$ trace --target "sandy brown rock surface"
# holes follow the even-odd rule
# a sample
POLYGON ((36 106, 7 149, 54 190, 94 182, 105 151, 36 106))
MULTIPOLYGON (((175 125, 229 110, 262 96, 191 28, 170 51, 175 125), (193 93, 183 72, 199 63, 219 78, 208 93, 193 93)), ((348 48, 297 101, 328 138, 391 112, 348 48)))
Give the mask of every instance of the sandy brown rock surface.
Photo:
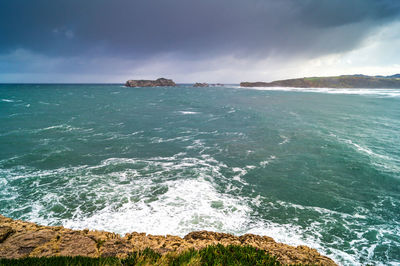
POLYGON ((249 234, 238 236, 229 234, 203 231, 191 232, 183 238, 170 235, 163 236, 140 233, 129 233, 124 236, 109 232, 82 230, 73 230, 58 226, 41 226, 33 223, 10 219, 0 215, 0 258, 14 258, 52 256, 73 256, 104 257, 108 256, 127 257, 129 253, 149 247, 163 254, 170 252, 180 252, 191 248, 200 249, 213 244, 234 245, 250 245, 264 250, 277 257, 282 264, 292 264, 297 263, 327 265, 337 265, 331 259, 320 254, 314 249, 304 246, 295 247, 275 242, 271 237, 249 234))

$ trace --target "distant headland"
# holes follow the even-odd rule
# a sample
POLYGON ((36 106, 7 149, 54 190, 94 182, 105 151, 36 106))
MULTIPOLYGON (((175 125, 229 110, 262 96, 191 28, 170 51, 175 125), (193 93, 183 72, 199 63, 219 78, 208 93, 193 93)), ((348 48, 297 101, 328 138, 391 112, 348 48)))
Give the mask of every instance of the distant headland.
POLYGON ((377 76, 355 75, 348 75, 325 77, 308 77, 302 78, 281 80, 270 82, 241 82, 240 85, 242 87, 287 87, 310 88, 400 88, 400 74, 389 76, 377 76))

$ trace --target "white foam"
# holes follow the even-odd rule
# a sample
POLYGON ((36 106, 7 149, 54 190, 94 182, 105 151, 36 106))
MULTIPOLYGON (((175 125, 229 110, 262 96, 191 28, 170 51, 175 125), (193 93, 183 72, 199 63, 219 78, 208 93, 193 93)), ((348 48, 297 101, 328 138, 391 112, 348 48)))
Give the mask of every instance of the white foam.
MULTIPOLYGON (((227 167, 208 155, 204 155, 200 158, 185 158, 186 153, 180 153, 170 157, 157 157, 144 160, 125 158, 111 158, 104 161, 99 165, 90 167, 84 166, 72 168, 64 168, 38 173, 42 177, 56 175, 67 180, 67 184, 62 187, 49 188, 45 187, 48 196, 29 204, 35 207, 30 214, 30 220, 47 224, 55 223, 60 220, 55 218, 51 212, 46 211, 47 217, 45 222, 39 212, 49 208, 48 204, 60 203, 58 198, 63 196, 63 190, 67 188, 74 188, 70 196, 78 198, 82 195, 94 195, 90 202, 105 200, 107 204, 90 215, 86 212, 82 211, 87 203, 83 201, 74 211, 72 219, 61 220, 65 226, 73 228, 87 228, 112 231, 120 233, 139 231, 156 234, 174 234, 183 235, 193 230, 207 229, 208 230, 234 232, 243 228, 248 221, 248 213, 250 209, 243 199, 220 192, 213 179, 225 180, 220 171, 221 167, 227 167), (108 173, 103 171, 114 165, 127 165, 120 171, 108 173), (198 173, 191 177, 183 179, 189 171, 198 173), (179 176, 173 176, 168 173, 174 173, 179 176), (50 195, 59 195, 54 198, 50 195)), ((23 176, 14 175, 14 178, 26 178, 39 176, 37 171, 23 176)))
POLYGON ((347 143, 350 144, 356 148, 357 150, 362 152, 368 155, 369 155, 380 158, 385 159, 391 159, 387 156, 378 154, 374 152, 370 149, 366 147, 363 147, 356 143, 355 143, 351 140, 343 140, 347 143))
POLYGON ((187 146, 186 149, 204 149, 205 147, 205 143, 204 141, 200 139, 197 139, 193 141, 191 145, 187 146))
MULTIPOLYGON (((0 179, 0 187, 6 186, 8 181, 20 179, 25 181, 32 180, 32 186, 36 187, 35 193, 46 191, 46 197, 38 196, 36 200, 27 202, 22 208, 32 208, 26 219, 44 224, 57 224, 61 221, 65 226, 79 229, 86 228, 112 231, 120 233, 139 231, 156 234, 177 234, 182 236, 193 230, 205 230, 221 231, 233 233, 245 228, 250 220, 249 215, 251 210, 244 199, 239 196, 230 195, 213 180, 218 179, 223 184, 231 181, 221 173, 222 168, 228 168, 225 164, 219 162, 209 155, 204 154, 199 158, 188 158, 186 153, 179 153, 170 157, 156 157, 145 160, 130 158, 110 158, 95 166, 84 166, 57 169, 53 170, 16 169, 6 174, 6 180, 0 179), (69 219, 61 219, 51 210, 51 206, 64 204, 73 217, 69 219), (69 206, 72 202, 65 202, 69 197, 78 199, 83 197, 82 202, 76 201, 77 206, 73 209, 69 206), (88 203, 93 204, 96 210, 92 212, 85 211, 88 203), (40 180, 47 180, 43 184, 40 180)), ((240 168, 234 168, 239 175, 245 171, 240 168)), ((10 196, 13 191, 2 191, 10 196)), ((14 197, 19 197, 18 192, 14 197)))
POLYGON ((371 148, 364 146, 361 145, 349 139, 344 139, 332 134, 329 135, 338 139, 338 140, 347 144, 354 149, 359 152, 371 158, 371 163, 375 166, 380 168, 386 171, 388 171, 396 173, 400 173, 400 160, 391 157, 387 155, 381 154, 374 152, 371 148))
POLYGON ((305 92, 325 93, 332 94, 338 94, 361 95, 373 95, 387 97, 400 97, 400 89, 390 89, 368 88, 353 89, 343 88, 307 88, 285 87, 245 87, 247 88, 240 87, 243 89, 261 90, 270 91, 282 91, 305 92))
POLYGON ((260 167, 261 167, 265 168, 270 162, 276 159, 276 156, 272 155, 266 160, 262 161, 259 163, 260 167))
POLYGON ((199 112, 187 111, 180 111, 178 112, 184 115, 197 114, 199 114, 199 112))
MULTIPOLYGON (((167 187, 168 191, 160 196, 157 200, 149 202, 142 200, 138 202, 128 202, 116 210, 114 206, 109 206, 89 217, 79 216, 73 220, 67 221, 63 224, 67 227, 80 229, 85 228, 89 228, 112 231, 119 233, 125 233, 133 231, 164 235, 167 234, 176 234, 182 236, 193 230, 207 230, 235 232, 246 226, 248 218, 249 207, 244 204, 238 199, 217 192, 211 183, 203 178, 195 180, 186 180, 168 181, 162 184, 167 187), (220 208, 213 207, 215 202, 220 202, 220 208)), ((141 185, 151 186, 150 183, 141 185)))
POLYGON ((40 101, 39 102, 40 104, 47 105, 51 105, 51 104, 46 102, 40 101))
MULTIPOLYGON (((203 155, 201 159, 197 158, 185 158, 185 152, 169 157, 158 157, 147 160, 142 160, 127 158, 111 158, 104 161, 99 165, 90 167, 84 166, 72 168, 60 168, 56 170, 40 172, 41 177, 56 175, 68 179, 68 183, 56 191, 47 191, 46 196, 28 204, 32 207, 28 220, 44 224, 56 224, 58 220, 49 210, 49 205, 62 204, 63 190, 67 188, 74 188, 70 196, 78 198, 82 195, 94 195, 89 200, 93 202, 105 199, 106 205, 89 215, 84 209, 86 204, 84 201, 74 210, 72 219, 62 219, 62 224, 69 228, 81 229, 86 228, 111 231, 121 234, 134 231, 155 234, 172 234, 183 236, 189 232, 196 230, 209 230, 236 234, 253 233, 272 236, 278 241, 296 245, 318 243, 317 239, 313 237, 304 238, 304 229, 289 224, 281 225, 264 220, 260 221, 251 216, 252 210, 249 204, 261 205, 263 201, 261 195, 251 199, 225 192, 237 190, 229 180, 221 174, 221 170, 227 166, 219 162, 209 155, 203 155), (117 172, 106 174, 102 171, 114 165, 137 165, 136 169, 127 169, 117 172), (183 175, 178 178, 168 179, 161 181, 159 177, 171 172, 183 175), (230 182, 226 190, 218 189, 214 179, 230 182), (195 170, 199 172, 195 177, 182 179, 186 172, 195 170), (75 177, 71 179, 71 173, 75 173, 75 177), (49 216, 44 218, 43 211, 49 216), (142 173, 151 173, 144 177, 142 173), (102 174, 96 175, 97 170, 102 174), (161 193, 153 193, 161 190, 161 193)), ((236 167, 230 168, 232 172, 243 175, 247 169, 254 169, 254 165, 243 168, 236 167)), ((37 176, 38 172, 32 172, 28 175, 18 176, 14 178, 33 178, 37 176)), ((42 184, 42 189, 47 189, 47 184, 42 184)), ((314 248, 322 249, 314 244, 314 248)))
POLYGON ((283 139, 282 142, 279 143, 279 145, 281 145, 285 144, 289 142, 289 138, 283 135, 281 135, 279 136, 283 139))
POLYGON ((77 127, 74 127, 70 125, 66 124, 59 124, 61 125, 56 125, 43 128, 39 128, 39 129, 32 130, 32 132, 37 133, 45 131, 56 130, 60 130, 66 132, 70 131, 74 131, 77 130, 86 132, 94 130, 92 128, 86 129, 81 128, 77 127))
POLYGON ((150 139, 150 142, 153 143, 165 143, 179 141, 185 142, 190 140, 191 138, 192 137, 185 136, 182 136, 178 137, 165 139, 160 137, 154 137, 150 139))
MULTIPOLYGON (((19 179, 24 181, 37 180, 30 185, 35 188, 34 193, 46 191, 45 196, 34 196, 35 200, 29 201, 10 211, 17 212, 31 207, 30 214, 21 218, 44 224, 62 224, 67 227, 78 229, 86 228, 111 231, 121 234, 134 231, 156 234, 170 234, 182 236, 194 230, 208 230, 238 234, 252 233, 271 236, 277 241, 293 245, 308 245, 346 265, 358 265, 361 258, 371 255, 370 243, 363 236, 368 210, 359 209, 356 215, 348 214, 313 206, 306 206, 280 201, 273 202, 259 195, 251 197, 240 196, 243 183, 231 181, 236 176, 241 180, 247 172, 262 166, 249 165, 244 167, 230 167, 207 154, 203 154, 198 158, 190 157, 185 153, 179 153, 169 157, 155 157, 146 159, 130 158, 109 158, 94 166, 82 166, 57 169, 53 170, 17 169, 7 172, 0 172, 0 197, 11 196, 11 200, 20 198, 23 191, 18 192, 8 185, 10 181, 19 179), (342 251, 335 249, 332 243, 327 246, 318 243, 322 237, 321 230, 327 223, 335 224, 339 221, 350 228, 354 223, 359 224, 359 230, 348 229, 359 234, 359 243, 354 242, 350 250, 342 251), (295 220, 288 219, 287 223, 281 224, 254 216, 254 205, 259 208, 283 211, 295 208, 299 211, 306 211, 324 219, 301 226, 296 224, 295 220), (52 206, 63 205, 72 213, 72 218, 62 218, 52 211, 52 206), (81 199, 73 209, 65 202, 69 199, 81 199), (94 210, 87 211, 88 203, 93 205, 94 210)), ((393 228, 376 225, 373 229, 379 231, 379 238, 384 239, 385 235, 393 235, 393 228)), ((339 245, 344 240, 333 237, 333 241, 339 245)), ((268 161, 275 160, 276 156, 269 156, 268 161)))
POLYGON ((9 99, 8 99, 0 99, 4 102, 10 102, 11 103, 16 101, 9 99))
POLYGON ((243 176, 247 174, 247 170, 239 167, 233 167, 232 170, 235 174, 232 178, 232 179, 240 182, 244 184, 248 184, 242 179, 243 176))

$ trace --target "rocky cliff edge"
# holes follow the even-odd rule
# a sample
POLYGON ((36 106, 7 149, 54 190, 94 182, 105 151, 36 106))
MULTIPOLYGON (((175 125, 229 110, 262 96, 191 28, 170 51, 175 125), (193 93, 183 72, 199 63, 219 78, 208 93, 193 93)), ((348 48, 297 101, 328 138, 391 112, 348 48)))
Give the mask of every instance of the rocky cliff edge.
POLYGON ((113 256, 124 258, 134 251, 142 250, 148 247, 162 254, 170 252, 181 252, 191 248, 201 249, 209 245, 218 244, 227 245, 231 244, 238 245, 250 245, 266 251, 274 256, 283 264, 299 264, 336 265, 334 261, 327 257, 322 255, 315 250, 306 246, 299 246, 295 247, 275 242, 271 237, 248 234, 237 236, 229 234, 204 231, 191 232, 183 238, 176 236, 168 235, 164 236, 141 233, 129 233, 122 237, 117 234, 103 231, 75 230, 68 229, 61 226, 43 226, 28 222, 8 218, 0 215, 0 258, 46 257, 55 256, 75 256, 102 257, 113 256))

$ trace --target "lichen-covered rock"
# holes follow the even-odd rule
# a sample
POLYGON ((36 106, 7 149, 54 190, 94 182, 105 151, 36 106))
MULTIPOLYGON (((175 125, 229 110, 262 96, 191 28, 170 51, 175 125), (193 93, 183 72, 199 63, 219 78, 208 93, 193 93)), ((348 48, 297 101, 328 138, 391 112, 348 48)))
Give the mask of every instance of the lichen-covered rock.
POLYGON ((126 87, 161 87, 172 86, 176 86, 176 83, 170 79, 160 78, 156 80, 128 80, 125 84, 126 87))
POLYGON ((125 258, 134 251, 142 250, 148 247, 162 254, 173 252, 182 252, 192 248, 201 249, 211 245, 219 244, 226 245, 250 245, 266 251, 277 258, 282 264, 294 264, 337 265, 331 259, 320 254, 317 250, 304 246, 295 247, 275 242, 271 237, 248 234, 240 236, 235 236, 231 234, 203 231, 191 232, 183 238, 176 236, 168 235, 164 236, 133 232, 127 234, 123 237, 114 233, 100 231, 80 230, 73 230, 58 226, 41 226, 33 223, 10 219, 0 215, 0 258, 46 257, 53 256, 73 256, 104 257, 113 256, 121 258, 125 258))
POLYGON ((21 231, 10 236, 4 241, 0 245, 0 257, 11 258, 19 258, 24 257, 34 252, 35 249, 39 248, 45 244, 53 239, 56 233, 50 229, 41 229, 43 230, 21 232, 21 231))

